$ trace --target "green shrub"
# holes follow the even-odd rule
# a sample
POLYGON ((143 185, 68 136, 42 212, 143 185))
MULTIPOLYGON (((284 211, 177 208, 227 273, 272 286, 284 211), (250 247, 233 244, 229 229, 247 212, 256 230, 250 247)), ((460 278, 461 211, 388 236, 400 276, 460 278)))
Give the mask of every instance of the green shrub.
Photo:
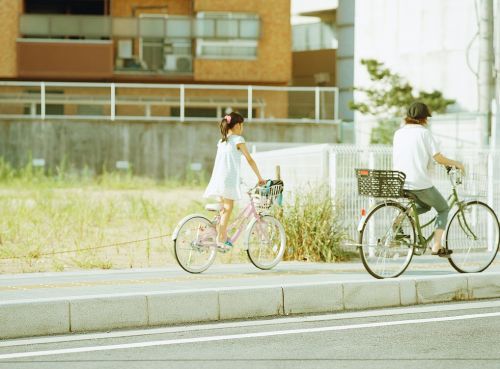
POLYGON ((279 217, 284 226, 287 237, 287 252, 285 256, 285 260, 334 262, 348 260, 351 255, 342 249, 341 244, 347 237, 347 232, 341 225, 338 208, 330 197, 327 187, 317 187, 309 188, 304 191, 299 191, 292 201, 286 203, 279 217))

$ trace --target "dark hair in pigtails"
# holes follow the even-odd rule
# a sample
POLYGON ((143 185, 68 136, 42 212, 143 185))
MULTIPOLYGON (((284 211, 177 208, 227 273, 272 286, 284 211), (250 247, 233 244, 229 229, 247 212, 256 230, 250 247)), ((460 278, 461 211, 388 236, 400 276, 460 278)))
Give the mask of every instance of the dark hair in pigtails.
POLYGON ((233 112, 223 117, 220 123, 220 129, 222 137, 221 139, 223 143, 224 142, 227 141, 227 137, 229 130, 233 128, 236 124, 243 123, 244 119, 240 114, 233 112))

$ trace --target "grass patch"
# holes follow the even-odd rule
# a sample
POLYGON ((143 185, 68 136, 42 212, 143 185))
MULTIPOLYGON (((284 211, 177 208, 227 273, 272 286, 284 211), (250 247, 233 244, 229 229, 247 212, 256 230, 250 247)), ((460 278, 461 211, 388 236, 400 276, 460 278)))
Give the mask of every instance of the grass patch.
MULTIPOLYGON (((188 182, 172 181, 158 181, 133 176, 130 172, 110 173, 94 176, 84 171, 77 174, 60 170, 51 176, 30 165, 16 171, 0 159, 0 208, 2 212, 0 219, 0 273, 7 273, 93 269, 159 267, 176 263, 170 235, 181 218, 190 213, 201 213, 210 217, 214 216, 202 210, 205 202, 202 196, 205 186, 202 175, 192 177, 188 182), (101 248, 100 246, 160 236, 165 237, 101 248), (11 257, 16 259, 1 260, 11 257)), ((347 260, 351 255, 341 249, 340 244, 346 237, 346 232, 340 225, 337 208, 326 192, 320 188, 303 192, 291 202, 286 203, 280 216, 286 230, 288 247, 284 259, 331 262, 347 260)), ((247 262, 246 253, 235 251, 217 256, 217 262, 247 262)))
POLYGON ((55 175, 49 175, 29 165, 16 171, 0 159, 0 208, 2 212, 0 219, 0 258, 13 257, 18 259, 0 260, 0 273, 7 273, 99 268, 101 269, 135 267, 162 266, 173 263, 172 243, 169 237, 102 249, 92 249, 102 245, 171 234, 178 221, 188 213, 203 211, 202 194, 205 185, 197 182, 159 181, 133 176, 129 173, 104 173, 96 177, 84 171, 77 174, 61 171, 55 175), (48 257, 43 254, 54 252, 58 254, 48 257), (74 250, 68 253, 59 252, 74 250))

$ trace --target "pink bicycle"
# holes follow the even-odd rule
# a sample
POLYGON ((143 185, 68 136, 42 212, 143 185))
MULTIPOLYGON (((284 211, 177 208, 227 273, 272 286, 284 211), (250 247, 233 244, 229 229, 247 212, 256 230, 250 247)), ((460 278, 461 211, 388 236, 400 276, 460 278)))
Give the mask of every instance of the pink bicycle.
MULTIPOLYGON (((247 253, 250 260, 257 268, 266 270, 274 267, 281 261, 286 247, 286 239, 284 227, 277 218, 270 214, 273 204, 282 202, 283 182, 279 180, 269 181, 263 186, 257 186, 248 191, 250 201, 228 228, 228 238, 234 244, 241 234, 245 233, 243 248, 247 253)), ((220 219, 219 213, 211 220, 201 214, 191 214, 182 219, 177 226, 173 234, 175 256, 180 266, 189 273, 200 273, 208 269, 215 260, 217 252, 226 253, 229 249, 218 248, 216 242, 217 229, 220 219)), ((205 208, 210 211, 220 212, 220 204, 208 204, 205 208)))

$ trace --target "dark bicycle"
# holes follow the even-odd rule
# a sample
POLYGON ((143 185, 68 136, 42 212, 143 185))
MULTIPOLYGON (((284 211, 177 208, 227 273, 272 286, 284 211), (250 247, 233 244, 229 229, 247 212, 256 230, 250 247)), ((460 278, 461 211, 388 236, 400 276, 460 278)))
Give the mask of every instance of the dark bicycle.
MULTIPOLYGON (((383 198, 383 200, 375 204, 361 220, 358 227, 359 234, 358 249, 365 268, 375 278, 393 278, 402 274, 410 264, 413 255, 423 255, 428 249, 428 245, 433 239, 434 231, 426 238, 421 231, 434 223, 435 217, 421 226, 419 219, 414 196, 403 189, 405 174, 397 171, 356 169, 359 194, 376 198, 383 198)), ((444 235, 445 239, 444 247, 453 251, 448 260, 454 269, 462 273, 482 272, 493 262, 499 249, 500 225, 496 215, 492 208, 485 203, 477 200, 460 200, 457 189, 463 182, 463 176, 459 170, 452 168, 446 168, 451 184, 452 192, 448 199, 450 209, 455 210, 450 217, 444 235)))

